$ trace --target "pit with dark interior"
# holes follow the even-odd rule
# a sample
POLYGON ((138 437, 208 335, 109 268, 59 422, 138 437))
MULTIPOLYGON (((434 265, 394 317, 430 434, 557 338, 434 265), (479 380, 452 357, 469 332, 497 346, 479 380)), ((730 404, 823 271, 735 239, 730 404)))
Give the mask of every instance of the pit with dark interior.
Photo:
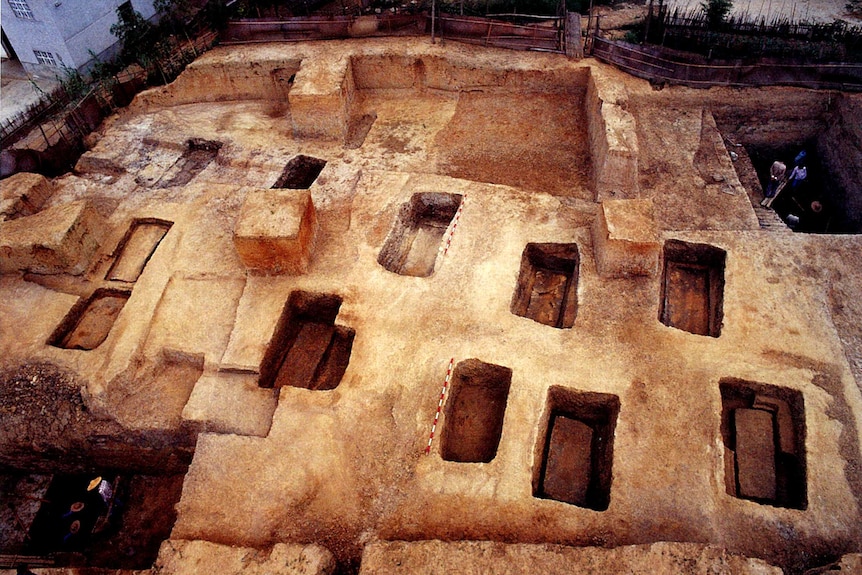
POLYGON ((343 299, 337 295, 298 291, 294 291, 288 298, 262 362, 260 370, 259 386, 267 388, 279 388, 286 385, 314 390, 331 390, 339 385, 348 365, 356 330, 334 324, 343 299))
POLYGON ((591 392, 581 392, 559 386, 549 388, 546 407, 537 444, 533 476, 533 497, 551 499, 598 511, 604 511, 609 507, 612 473, 614 432, 620 407, 619 398, 614 395, 591 392))
POLYGON ((326 160, 304 155, 297 155, 288 162, 281 174, 272 187, 274 189, 278 188, 293 189, 308 189, 318 177, 326 164, 326 160))
POLYGON ((683 330, 694 334, 719 337, 723 319, 724 276, 726 257, 726 251, 709 245, 684 242, 679 240, 669 240, 664 244, 663 257, 664 261, 662 278, 659 320, 665 325, 683 330))
POLYGON ((512 313, 555 328, 571 328, 574 324, 578 308, 577 292, 579 275, 579 257, 577 244, 531 243, 526 246, 522 255, 519 277, 510 308, 512 313))
POLYGON ((720 381, 719 385, 722 402, 721 433, 724 444, 725 485, 727 493, 733 496, 775 506, 802 509, 807 507, 805 440, 806 433, 803 395, 797 390, 728 378, 720 381))
POLYGON ((477 359, 468 359, 457 364, 453 372, 450 394, 444 410, 444 425, 441 438, 441 456, 446 461, 487 463, 494 459, 501 437, 504 417, 513 371, 506 367, 483 362, 477 359))

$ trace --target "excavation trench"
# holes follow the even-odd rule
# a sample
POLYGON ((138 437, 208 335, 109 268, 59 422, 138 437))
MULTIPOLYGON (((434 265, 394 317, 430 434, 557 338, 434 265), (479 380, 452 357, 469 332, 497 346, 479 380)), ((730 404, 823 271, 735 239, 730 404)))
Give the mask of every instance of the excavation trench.
POLYGON ((511 305, 512 313, 555 328, 571 328, 574 324, 578 308, 577 293, 579 274, 579 257, 577 244, 538 244, 532 243, 527 245, 523 253, 518 282, 511 305))
POLYGON ((664 263, 661 288, 660 320, 663 324, 695 334, 719 338, 723 319, 724 275, 726 251, 708 245, 688 243, 677 240, 668 240, 664 247, 664 263))

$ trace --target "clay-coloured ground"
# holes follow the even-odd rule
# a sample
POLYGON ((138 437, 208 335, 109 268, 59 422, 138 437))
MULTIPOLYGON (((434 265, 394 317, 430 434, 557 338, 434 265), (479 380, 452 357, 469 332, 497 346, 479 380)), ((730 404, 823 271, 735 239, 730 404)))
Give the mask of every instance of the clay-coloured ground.
MULTIPOLYGON (((163 90, 187 103, 173 105, 150 94, 106 123, 76 173, 59 178, 51 206, 90 197, 107 220, 104 239, 90 271, 79 278, 0 277, 0 336, 5 383, 32 375, 22 363, 53 363, 85 392, 69 403, 90 406, 109 436, 142 432, 156 448, 201 430, 183 488, 172 537, 262 547, 279 542, 317 542, 330 548, 344 567, 355 567, 364 545, 375 540, 464 539, 612 546, 670 540, 714 543, 797 570, 862 547, 858 365, 860 238, 793 235, 762 230, 710 112, 730 127, 736 120, 753 130, 749 108, 811 110, 809 92, 654 90, 600 64, 450 45, 431 47, 419 40, 221 48, 197 61, 198 70, 235 61, 254 62, 234 73, 266 76, 279 58, 300 57, 310 79, 316 61, 334 67, 342 50, 426 53, 491 70, 530 69, 559 78, 589 70, 605 103, 631 111, 638 143, 638 196, 653 199, 659 237, 709 244, 727 251, 722 336, 700 337, 659 322, 660 275, 613 279, 598 275, 591 227, 597 214, 583 92, 569 89, 500 94, 498 90, 359 90, 355 116, 377 115, 362 146, 292 134, 296 110, 276 110, 266 100, 208 103, 180 80, 163 90), (801 390, 806 404, 807 510, 785 509, 734 498, 725 489, 719 381, 726 376, 801 390), (602 512, 532 496, 549 389, 554 386, 618 396, 610 506, 602 512), (245 270, 233 245, 233 229, 246 196, 273 185, 289 160, 300 153, 328 162, 310 191, 321 223, 309 270, 301 276, 265 276, 245 270), (287 386, 275 393, 257 386, 257 372, 288 297, 297 289, 332 294, 344 299, 335 323, 357 331, 348 367, 338 388, 326 392, 287 386), (444 461, 438 441, 423 455, 447 367, 452 356, 456 363, 472 357, 513 370, 499 445, 489 464, 444 461), (104 344, 89 352, 59 349, 44 343, 76 299, 103 282, 113 251, 135 217, 174 222, 140 276, 104 344), (427 278, 396 275, 376 263, 400 208, 414 193, 461 193, 466 199, 450 249, 427 278), (557 329, 510 312, 525 245, 550 242, 579 246, 578 315, 571 329, 557 329), (161 189, 148 186, 171 168, 190 136, 223 142, 216 158, 186 185, 161 189), (97 160, 120 169, 94 169, 97 160)), ((5 458, 28 453, 33 433, 23 433, 3 445, 5 458)), ((54 421, 36 409, 11 422, 50 430, 54 421)), ((52 453, 47 445, 31 453, 28 468, 38 470, 52 453)), ((132 454, 140 465, 162 469, 167 459, 132 454)), ((763 131, 789 120, 764 115, 763 131)), ((18 396, 8 407, 29 402, 18 396)))

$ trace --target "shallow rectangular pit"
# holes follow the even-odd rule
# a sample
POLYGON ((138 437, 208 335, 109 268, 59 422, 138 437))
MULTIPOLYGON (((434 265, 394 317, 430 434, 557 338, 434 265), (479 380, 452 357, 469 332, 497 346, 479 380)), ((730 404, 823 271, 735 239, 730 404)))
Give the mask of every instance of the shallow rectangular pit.
POLYGON ((529 243, 523 252, 518 282, 511 305, 511 312, 549 326, 559 328, 572 328, 576 317, 578 305, 577 292, 579 273, 579 257, 577 244, 529 243))
POLYGON ((444 416, 444 426, 441 439, 441 456, 446 461, 488 463, 495 457, 501 436, 504 416, 513 370, 502 366, 486 363, 476 359, 469 359, 458 363, 453 372, 450 395, 445 407, 444 416))
POLYGON ((304 155, 297 155, 287 163, 282 173, 271 188, 275 189, 279 188, 290 189, 308 189, 318 177, 326 164, 326 160, 316 158, 304 155))
POLYGON ((612 477, 613 443, 616 422, 620 407, 619 398, 614 395, 590 392, 580 392, 554 385, 549 390, 545 414, 536 453, 536 461, 541 462, 534 466, 533 481, 533 497, 551 499, 598 511, 605 511, 609 506, 612 477))
POLYGON ((186 185, 210 164, 217 155, 222 146, 222 142, 205 140, 198 138, 191 138, 186 143, 186 149, 173 165, 160 179, 157 188, 168 188, 186 185))
POLYGON ((80 300, 72 307, 49 340, 50 345, 66 349, 93 350, 103 343, 110 332, 115 321, 132 292, 110 289, 98 289, 89 298, 80 300))
POLYGON ((661 288, 660 320, 663 324, 699 335, 719 337, 723 318, 724 275, 726 256, 726 251, 709 245, 690 243, 677 240, 668 240, 664 246, 664 263, 661 288))
POLYGON ((135 283, 158 246, 171 227, 173 222, 155 219, 136 219, 133 223, 121 241, 115 253, 116 257, 106 276, 107 280, 135 283))
POLYGON ((382 248, 378 258, 378 263, 388 270, 401 275, 420 277, 427 277, 433 273, 443 236, 455 215, 462 201, 462 195, 447 193, 418 193, 413 195, 409 201, 403 204, 382 248))
POLYGON ((736 497, 776 506, 803 509, 807 508, 806 480, 804 403, 802 394, 795 390, 735 379, 724 379, 719 383, 722 402, 721 433, 725 447, 725 484, 727 493, 736 497))
POLYGON ((288 299, 261 364, 259 385, 266 388, 290 386, 316 390, 331 390, 338 386, 348 365, 355 333, 354 329, 334 324, 343 299, 337 295, 295 291, 288 299))

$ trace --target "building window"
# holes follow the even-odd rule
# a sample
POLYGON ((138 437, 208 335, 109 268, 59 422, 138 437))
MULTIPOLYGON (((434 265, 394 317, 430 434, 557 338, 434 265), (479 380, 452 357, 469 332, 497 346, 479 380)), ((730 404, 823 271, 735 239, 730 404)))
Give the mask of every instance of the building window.
POLYGON ((26 0, 8 0, 10 6, 15 16, 21 19, 35 20, 34 15, 28 5, 26 0))
POLYGON ((38 63, 57 67, 57 62, 54 57, 52 53, 38 50, 34 50, 34 54, 38 63))

